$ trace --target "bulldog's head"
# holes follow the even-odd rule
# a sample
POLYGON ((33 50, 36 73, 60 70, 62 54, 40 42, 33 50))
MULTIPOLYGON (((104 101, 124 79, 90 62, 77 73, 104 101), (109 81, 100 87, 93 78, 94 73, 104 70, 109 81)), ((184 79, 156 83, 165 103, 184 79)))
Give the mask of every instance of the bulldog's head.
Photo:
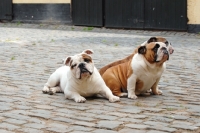
POLYGON ((171 43, 167 40, 165 39, 167 38, 159 37, 151 37, 150 39, 142 44, 140 45, 143 46, 149 43, 154 42, 161 42, 165 43, 168 51, 170 55, 173 54, 174 50, 171 43))
POLYGON ((76 78, 80 79, 88 77, 93 74, 94 68, 94 66, 93 61, 91 56, 93 53, 93 51, 88 49, 89 50, 84 50, 82 53, 72 56, 67 57, 64 61, 64 64, 70 67, 71 70, 73 74, 76 78))
POLYGON ((143 55, 146 60, 150 63, 152 64, 154 63, 161 64, 167 60, 169 59, 169 52, 165 43, 161 42, 152 42, 150 43, 149 43, 143 46, 140 46, 138 50, 138 53, 143 55))

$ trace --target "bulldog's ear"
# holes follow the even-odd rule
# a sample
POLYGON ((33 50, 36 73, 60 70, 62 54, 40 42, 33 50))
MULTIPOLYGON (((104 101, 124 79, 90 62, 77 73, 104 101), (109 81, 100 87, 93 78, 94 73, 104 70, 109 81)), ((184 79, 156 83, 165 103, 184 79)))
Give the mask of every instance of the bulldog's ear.
POLYGON ((90 55, 94 53, 93 50, 89 49, 85 50, 81 53, 85 53, 89 55, 90 55))
POLYGON ((145 54, 146 52, 146 46, 140 46, 138 49, 138 53, 141 54, 145 54))
POLYGON ((67 56, 67 58, 63 60, 63 62, 66 66, 70 66, 70 62, 72 58, 70 55, 68 58, 67 56))
POLYGON ((156 42, 157 42, 157 38, 155 37, 151 37, 147 42, 147 43, 156 42))

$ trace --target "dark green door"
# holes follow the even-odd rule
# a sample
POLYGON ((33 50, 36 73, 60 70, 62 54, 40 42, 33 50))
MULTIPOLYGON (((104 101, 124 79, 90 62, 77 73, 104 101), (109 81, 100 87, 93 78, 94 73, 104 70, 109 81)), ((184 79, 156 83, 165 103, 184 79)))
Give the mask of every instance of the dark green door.
POLYGON ((0 20, 12 20, 12 0, 1 0, 0 5, 0 20))
POLYGON ((103 0, 72 0, 72 16, 73 24, 76 25, 93 26, 103 26, 103 0))
POLYGON ((145 5, 144 9, 145 9, 144 13, 145 15, 144 28, 147 29, 152 29, 171 30, 187 30, 187 0, 145 0, 145 5))

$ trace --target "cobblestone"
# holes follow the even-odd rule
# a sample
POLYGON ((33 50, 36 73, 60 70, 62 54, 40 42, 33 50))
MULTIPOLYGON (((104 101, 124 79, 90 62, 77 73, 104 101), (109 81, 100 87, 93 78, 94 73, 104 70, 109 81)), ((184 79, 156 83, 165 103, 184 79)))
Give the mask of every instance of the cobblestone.
POLYGON ((81 133, 86 132, 101 133, 113 133, 117 132, 122 133, 162 133, 166 132, 179 133, 196 133, 200 132, 200 112, 199 108, 200 82, 200 61, 199 54, 200 35, 183 32, 173 32, 130 30, 98 28, 94 27, 92 31, 85 31, 83 26, 51 25, 26 24, 4 23, 0 23, 0 78, 0 132, 5 133, 54 133, 58 132, 81 133), (111 103, 106 99, 97 97, 87 98, 86 103, 75 103, 74 101, 65 99, 63 93, 58 93, 52 96, 42 93, 42 89, 50 74, 62 65, 62 59, 67 56, 79 53, 85 49, 92 48, 94 51, 94 63, 98 69, 107 64, 115 60, 123 58, 132 53, 137 46, 152 36, 162 36, 167 38, 172 44, 175 50, 167 62, 167 69, 163 74, 159 83, 159 87, 163 91, 163 95, 159 96, 152 95, 150 96, 139 96, 137 100, 133 100, 126 98, 121 98, 121 102, 111 103))

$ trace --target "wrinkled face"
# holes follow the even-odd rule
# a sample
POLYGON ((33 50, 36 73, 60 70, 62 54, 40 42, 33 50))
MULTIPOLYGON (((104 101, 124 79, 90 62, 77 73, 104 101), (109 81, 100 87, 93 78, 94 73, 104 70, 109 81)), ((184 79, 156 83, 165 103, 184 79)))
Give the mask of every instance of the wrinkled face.
POLYGON ((143 46, 149 43, 154 42, 161 42, 165 43, 168 51, 170 55, 173 54, 174 50, 171 43, 167 40, 165 39, 167 38, 159 37, 151 37, 148 41, 140 45, 143 46))
POLYGON ((159 42, 153 42, 149 43, 144 46, 140 46, 138 50, 139 55, 140 54, 143 54, 147 61, 152 64, 153 63, 162 63, 169 59, 169 52, 165 43, 159 42))
POLYGON ((94 66, 91 55, 93 52, 90 50, 86 50, 81 53, 73 56, 71 56, 66 58, 65 64, 70 67, 71 70, 73 74, 76 78, 81 79, 89 77, 91 74, 92 76, 92 74, 94 70, 94 66))

